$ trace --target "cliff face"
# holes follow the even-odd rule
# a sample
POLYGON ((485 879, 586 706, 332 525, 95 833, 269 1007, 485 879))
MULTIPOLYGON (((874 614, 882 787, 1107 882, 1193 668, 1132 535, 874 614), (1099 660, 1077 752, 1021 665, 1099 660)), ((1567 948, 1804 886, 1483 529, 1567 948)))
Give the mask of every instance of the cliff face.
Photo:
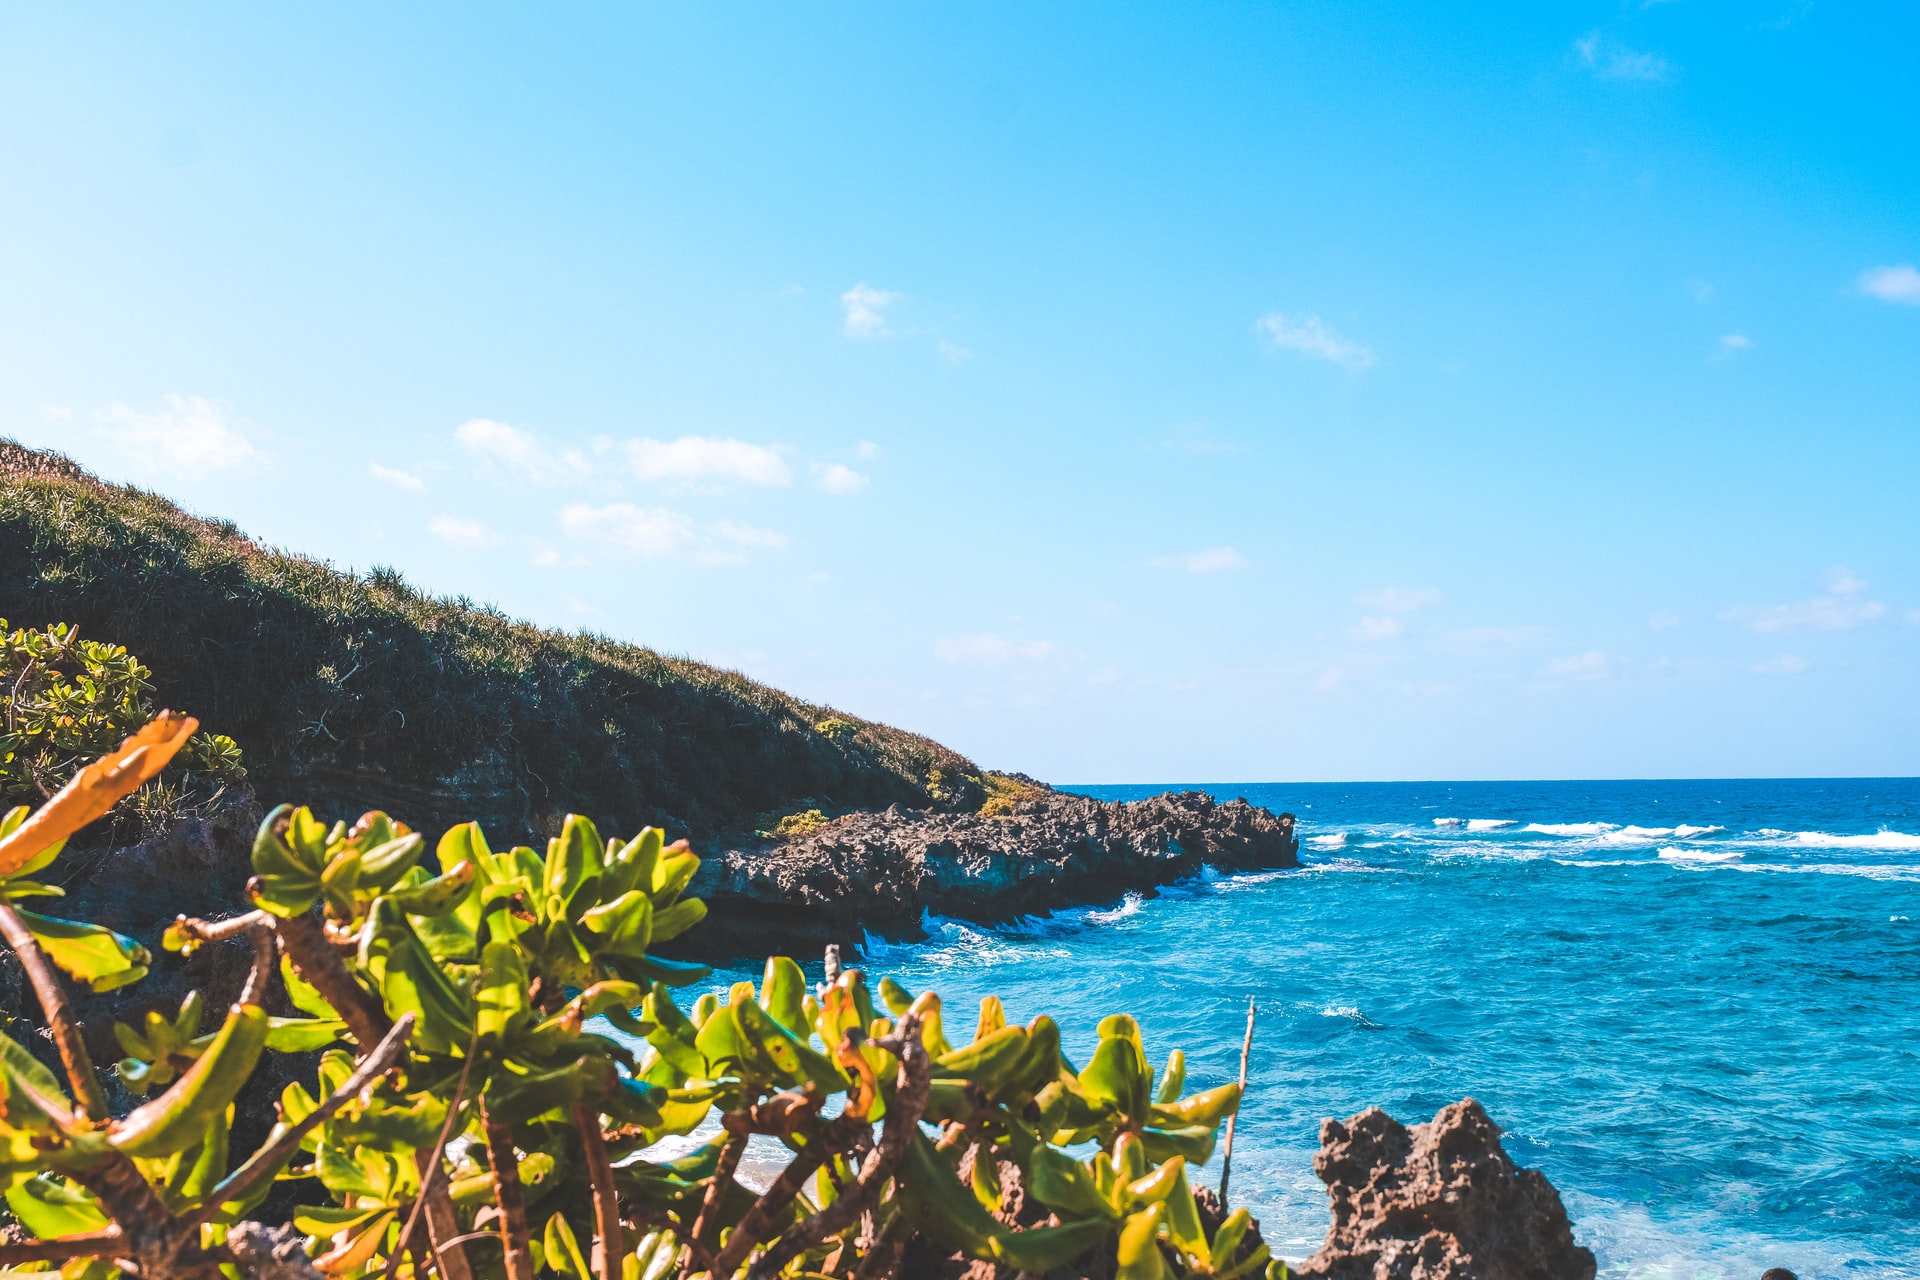
POLYGON ((1517 1167, 1501 1148, 1498 1129, 1476 1100, 1469 1098, 1441 1109, 1432 1122, 1408 1128, 1375 1107, 1344 1121, 1324 1120, 1314 1170, 1329 1189, 1333 1221, 1321 1250, 1291 1270, 1302 1280, 1594 1280, 1597 1264, 1592 1252, 1575 1244, 1559 1195, 1541 1172, 1517 1167))
POLYGON ((992 923, 1073 905, 1112 902, 1128 891, 1144 891, 1198 873, 1204 863, 1224 872, 1297 866, 1298 843, 1290 814, 1276 815, 1238 800, 1221 804, 1200 792, 1171 793, 1132 803, 1109 803, 1041 788, 1004 815, 916 813, 897 808, 845 816, 803 836, 710 854, 692 890, 708 901, 709 919, 690 940, 706 955, 755 955, 782 950, 808 955, 827 942, 857 945, 865 932, 907 939, 920 938, 923 912, 992 923))

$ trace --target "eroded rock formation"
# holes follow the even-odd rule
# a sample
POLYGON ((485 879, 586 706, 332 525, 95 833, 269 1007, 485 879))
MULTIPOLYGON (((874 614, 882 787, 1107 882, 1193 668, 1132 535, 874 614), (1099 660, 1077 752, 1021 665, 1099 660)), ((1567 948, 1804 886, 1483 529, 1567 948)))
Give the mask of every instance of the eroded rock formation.
POLYGON ((1329 1189, 1333 1221, 1321 1250, 1292 1270, 1301 1280, 1593 1280, 1597 1263, 1590 1251, 1575 1244, 1561 1198, 1541 1172, 1517 1167, 1501 1148, 1499 1130, 1476 1101, 1470 1098, 1443 1108, 1430 1123, 1406 1127, 1376 1107, 1344 1121, 1324 1120, 1314 1170, 1329 1189))
POLYGON ((1221 804, 1201 792, 1168 793, 1135 802, 1113 803, 1038 787, 1005 815, 936 813, 900 808, 846 815, 804 836, 712 853, 691 890, 708 902, 709 919, 690 940, 706 954, 812 953, 825 943, 858 944, 866 931, 895 938, 919 938, 923 912, 992 924, 1073 905, 1106 903, 1196 874, 1204 864, 1225 872, 1296 866, 1298 845, 1292 814, 1277 815, 1239 799, 1221 804))

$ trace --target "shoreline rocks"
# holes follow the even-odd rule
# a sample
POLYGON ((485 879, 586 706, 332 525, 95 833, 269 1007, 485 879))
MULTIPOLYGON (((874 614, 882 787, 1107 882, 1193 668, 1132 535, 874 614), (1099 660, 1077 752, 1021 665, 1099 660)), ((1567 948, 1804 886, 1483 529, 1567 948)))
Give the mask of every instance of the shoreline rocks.
POLYGON ((688 937, 691 953, 713 960, 781 952, 815 955, 826 942, 857 948, 867 933, 908 941, 924 937, 923 918, 927 913, 992 924, 1072 906, 1102 905, 1198 874, 1204 865, 1231 872, 1297 867, 1298 842, 1291 813, 1277 815, 1239 799, 1220 804, 1203 792, 1168 793, 1133 802, 1107 802, 1037 787, 1003 815, 938 813, 900 808, 848 814, 803 835, 700 850, 706 860, 690 891, 708 902, 708 920, 688 937))
POLYGON ((1333 1220, 1320 1251, 1290 1270, 1300 1280, 1595 1280, 1596 1262, 1592 1252, 1575 1244, 1561 1197, 1540 1171, 1517 1167, 1499 1144, 1500 1131, 1476 1100, 1469 1098, 1441 1109, 1433 1121, 1408 1128, 1374 1107, 1344 1121, 1323 1120, 1313 1169, 1329 1189, 1333 1220))

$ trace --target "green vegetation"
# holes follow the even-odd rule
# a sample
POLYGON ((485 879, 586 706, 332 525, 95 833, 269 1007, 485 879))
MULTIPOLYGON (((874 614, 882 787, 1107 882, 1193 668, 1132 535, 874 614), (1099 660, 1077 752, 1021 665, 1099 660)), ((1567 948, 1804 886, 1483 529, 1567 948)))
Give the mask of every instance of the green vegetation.
POLYGON ((1041 789, 1032 784, 1004 774, 989 773, 979 780, 988 795, 980 810, 982 815, 990 817, 1002 817, 1010 815, 1018 804, 1041 793, 1041 789))
MULTIPOLYGON (((152 696, 161 705, 194 706, 243 748, 253 784, 262 791, 299 792, 329 815, 349 816, 370 803, 408 812, 433 825, 477 817, 496 830, 549 836, 570 810, 605 814, 625 828, 652 825, 707 835, 746 830, 758 813, 793 813, 807 796, 835 809, 905 805, 978 806, 978 788, 928 786, 929 775, 961 779, 979 769, 936 742, 790 697, 732 672, 597 636, 543 630, 471 603, 422 595, 389 569, 360 575, 260 545, 228 523, 192 517, 158 495, 98 481, 64 458, 0 441, 0 596, 16 625, 77 624, 81 634, 122 643, 152 666, 152 696)), ((325 501, 325 494, 295 493, 289 501, 325 501)))
POLYGON ((833 819, 817 808, 810 808, 799 812, 783 816, 770 813, 761 815, 756 823, 755 834, 762 838, 783 838, 801 836, 829 825, 833 819))
MULTIPOLYGON (((0 801, 47 798, 68 781, 86 761, 103 755, 153 717, 151 672, 123 647, 82 638, 74 626, 62 623, 41 630, 13 629, 0 617, 0 767, 0 801)), ((246 778, 239 749, 230 737, 200 733, 193 736, 182 749, 170 778, 151 781, 130 802, 150 830, 172 816, 216 799, 224 788, 246 778)))
POLYGON ((133 939, 14 908, 73 833, 158 773, 198 727, 189 717, 164 716, 33 812, 18 807, 0 823, 0 930, 32 980, 67 1076, 66 1087, 13 1040, 0 1036, 0 1184, 29 1241, 4 1245, 7 1264, 60 1269, 64 1280, 213 1280, 217 1270, 264 1279, 659 1280, 663 1277, 895 1277, 907 1248, 923 1246, 1036 1274, 1067 1266, 1127 1280, 1285 1275, 1250 1236, 1246 1210, 1209 1218, 1191 1189, 1188 1170, 1211 1158, 1217 1127, 1240 1103, 1237 1084, 1188 1094, 1180 1051, 1155 1073, 1133 1017, 1108 1016, 1083 1067, 1066 1058, 1052 1018, 1011 1026, 999 998, 986 997, 969 1032, 946 1025, 940 996, 830 965, 816 988, 789 957, 768 959, 763 981, 703 995, 683 1012, 673 995, 710 972, 649 950, 701 921, 701 902, 683 896, 700 859, 653 827, 610 841, 586 818, 570 814, 545 849, 492 850, 478 823, 455 824, 434 843, 378 811, 346 826, 282 805, 262 823, 252 853, 254 911, 214 923, 182 918, 164 943, 183 952, 242 937, 253 944, 252 978, 213 1030, 198 999, 118 1030, 121 1078, 147 1100, 115 1119, 66 1005, 61 976, 91 984, 136 980, 150 957, 133 939), (246 1157, 230 1149, 233 1100, 267 1054, 322 1051, 314 1086, 287 1085, 271 1137, 246 1157), (765 1193, 734 1177, 750 1136, 775 1136, 795 1154, 765 1193), (275 1180, 296 1180, 310 1197, 277 1232, 250 1220, 275 1180), (649 1158, 653 1144, 718 1120, 713 1139, 677 1161, 649 1158), (1001 1171, 1017 1168, 1031 1226, 1006 1222, 1001 1171), (271 1018, 265 1007, 276 974, 303 1017, 271 1018))

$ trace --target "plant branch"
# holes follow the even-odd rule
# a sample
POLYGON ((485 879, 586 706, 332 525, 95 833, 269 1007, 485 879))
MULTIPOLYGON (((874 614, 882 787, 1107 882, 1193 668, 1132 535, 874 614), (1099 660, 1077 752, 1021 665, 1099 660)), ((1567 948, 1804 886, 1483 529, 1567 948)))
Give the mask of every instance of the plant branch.
POLYGON ((505 1256, 507 1280, 533 1280, 534 1271, 530 1248, 524 1189, 519 1177, 517 1157, 510 1125, 491 1116, 482 1103, 482 1118, 496 1198, 500 1211, 500 1236, 505 1256))
POLYGON ((591 1261, 598 1280, 619 1280, 624 1259, 624 1242, 619 1214, 619 1200, 611 1165, 597 1113, 583 1103, 575 1103, 572 1116, 579 1131, 585 1161, 592 1185, 596 1235, 591 1261))
POLYGON ((927 1102, 932 1064, 920 1036, 920 1017, 911 1013, 902 1016, 893 1035, 872 1042, 898 1056, 900 1063, 893 1097, 889 1101, 880 1139, 866 1157, 855 1185, 823 1210, 781 1234, 749 1272, 749 1280, 772 1280, 792 1259, 817 1243, 849 1227, 876 1199, 915 1136, 927 1102))
POLYGON ((71 1017, 65 988, 38 943, 10 903, 0 900, 0 934, 20 959, 44 1011, 75 1096, 87 1118, 99 1122, 109 1115, 106 1100, 77 1023, 71 1017))
MULTIPOLYGON (((466 1058, 456 1088, 434 1146, 426 1160, 420 1163, 421 1187, 391 1255, 385 1274, 385 1280, 394 1280, 400 1258, 410 1243, 423 1209, 427 1204, 441 1176, 440 1160, 465 1100, 465 1094, 477 1048, 478 1033, 476 1029, 468 1047, 466 1058)), ((412 1018, 409 1013, 402 1018, 403 1023, 412 1018)))
POLYGON ((380 1002, 358 985, 326 936, 321 920, 311 911, 292 917, 274 917, 273 926, 281 946, 296 972, 336 1009, 363 1051, 383 1038, 392 1024, 380 1002))
POLYGON ((193 1228, 211 1220, 225 1203, 239 1200, 277 1174, 281 1165, 298 1149, 304 1138, 398 1061, 404 1052, 406 1039, 414 1022, 411 1012, 403 1017, 337 1090, 321 1102, 307 1117, 282 1132, 218 1185, 186 1221, 193 1228))
POLYGON ((709 1238, 718 1231, 718 1222, 727 1184, 731 1183, 748 1140, 746 1128, 734 1129, 730 1127, 728 1137, 719 1155, 716 1169, 706 1189, 701 1207, 689 1236, 689 1246, 710 1250, 709 1238))
POLYGON ((52 1239, 0 1245, 0 1267, 12 1267, 35 1262, 59 1262, 78 1257, 120 1258, 133 1256, 133 1250, 116 1226, 103 1231, 52 1239))

